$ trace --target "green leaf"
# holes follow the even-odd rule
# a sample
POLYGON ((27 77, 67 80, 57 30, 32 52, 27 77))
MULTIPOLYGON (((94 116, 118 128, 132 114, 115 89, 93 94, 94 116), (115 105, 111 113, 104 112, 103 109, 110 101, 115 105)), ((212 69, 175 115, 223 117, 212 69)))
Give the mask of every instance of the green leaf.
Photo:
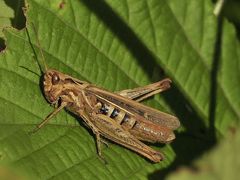
POLYGON ((188 168, 184 167, 181 168, 176 172, 170 175, 167 179, 172 180, 188 180, 194 179, 198 180, 203 179, 207 179, 211 180, 218 179, 238 179, 239 176, 240 160, 238 155, 240 150, 240 132, 238 127, 238 132, 237 130, 236 134, 231 133, 228 133, 228 137, 209 153, 202 158, 197 161, 192 168, 188 168))
POLYGON ((78 177, 86 179, 96 178, 101 179, 123 179, 127 177, 133 179, 142 179, 158 177, 160 172, 163 177, 170 171, 179 165, 189 163, 214 145, 215 135, 224 135, 228 128, 236 124, 239 120, 239 114, 240 98, 238 98, 239 87, 237 83, 239 79, 239 46, 234 29, 228 22, 223 22, 221 54, 217 50, 215 46, 218 37, 217 20, 212 14, 213 6, 208 0, 195 1, 183 0, 175 0, 167 1, 163 0, 101 1, 61 1, 55 0, 49 1, 29 0, 26 15, 28 30, 17 31, 13 29, 4 29, 7 48, 0 57, 0 125, 0 151, 2 163, 9 164, 28 173, 30 176, 41 179, 74 179, 78 177), (172 144, 161 147, 157 144, 151 146, 164 153, 166 157, 164 161, 157 164, 153 164, 142 157, 118 145, 111 143, 109 148, 103 147, 103 154, 108 163, 106 166, 97 156, 94 135, 81 123, 82 120, 64 111, 60 112, 48 125, 32 136, 27 133, 31 130, 53 110, 45 100, 41 90, 40 74, 33 48, 37 53, 38 60, 40 56, 35 37, 31 23, 35 25, 48 66, 82 80, 86 80, 99 86, 113 91, 140 86, 159 80, 164 76, 170 76, 174 85, 171 90, 146 102, 149 106, 168 112, 175 113, 179 118, 182 124, 176 139, 172 144), (220 55, 221 59, 216 58, 220 55))

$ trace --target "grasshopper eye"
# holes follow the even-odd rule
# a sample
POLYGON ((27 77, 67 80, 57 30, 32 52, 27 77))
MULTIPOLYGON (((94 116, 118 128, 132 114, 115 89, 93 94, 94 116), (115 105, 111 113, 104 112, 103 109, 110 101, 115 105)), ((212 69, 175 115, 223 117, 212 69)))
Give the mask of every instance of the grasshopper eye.
POLYGON ((59 83, 60 79, 58 75, 54 74, 53 73, 52 80, 52 84, 55 85, 59 83))

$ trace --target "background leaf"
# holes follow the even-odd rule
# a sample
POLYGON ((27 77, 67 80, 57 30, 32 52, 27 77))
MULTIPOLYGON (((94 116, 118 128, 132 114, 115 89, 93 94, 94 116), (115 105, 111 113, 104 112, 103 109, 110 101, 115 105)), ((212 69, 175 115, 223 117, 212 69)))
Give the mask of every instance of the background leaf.
POLYGON ((23 28, 25 25, 25 18, 23 15, 22 6, 23 8, 24 4, 23 0, 13 0, 9 1, 5 0, 0 2, 0 51, 4 49, 5 47, 3 38, 3 34, 2 31, 4 27, 11 27, 11 26, 16 28, 19 29, 23 28))
POLYGON ((215 148, 207 155, 202 158, 196 162, 193 168, 182 168, 177 171, 167 178, 167 179, 171 180, 175 180, 175 179, 179 180, 184 179, 182 180, 199 179, 238 179, 238 173, 240 166, 240 162, 238 157, 238 153, 240 149, 240 133, 239 128, 236 133, 230 132, 232 133, 228 133, 228 137, 215 148))
POLYGON ((237 124, 240 116, 239 112, 240 100, 237 96, 240 88, 237 84, 239 77, 239 45, 234 28, 224 20, 218 22, 213 13, 213 6, 210 1, 171 0, 167 1, 162 0, 100 1, 75 0, 65 1, 54 0, 48 1, 28 0, 26 16, 28 30, 4 29, 7 48, 0 57, 0 109, 1 113, 0 124, 0 151, 2 163, 9 164, 28 173, 30 176, 41 179, 74 179, 78 177, 86 179, 96 178, 101 179, 122 179, 127 177, 133 179, 140 179, 165 177, 169 172, 183 164, 187 165, 209 149, 224 135, 228 128, 237 124), (182 126, 178 131, 177 138, 171 145, 161 146, 157 143, 153 148, 163 151, 166 157, 164 161, 155 165, 140 156, 122 147, 111 143, 109 148, 104 147, 103 152, 108 164, 104 165, 97 157, 93 133, 82 125, 81 120, 64 111, 60 113, 44 128, 37 133, 31 136, 26 133, 32 129, 54 109, 46 103, 41 91, 42 86, 39 76, 33 73, 40 74, 33 48, 40 59, 39 51, 36 45, 36 36, 33 32, 31 21, 36 26, 41 44, 48 66, 75 77, 84 80, 113 91, 140 86, 159 80, 166 75, 173 79, 174 85, 171 90, 144 103, 167 112, 175 113, 180 119, 182 126))
POLYGON ((0 37, 3 36, 2 32, 2 28, 5 26, 9 26, 8 25, 10 26, 11 22, 10 24, 10 18, 14 16, 13 14, 13 10, 7 6, 6 5, 3 0, 2 2, 1 0, 0 5, 1 9, 0 18, 0 28, 1 32, 0 33, 0 37))

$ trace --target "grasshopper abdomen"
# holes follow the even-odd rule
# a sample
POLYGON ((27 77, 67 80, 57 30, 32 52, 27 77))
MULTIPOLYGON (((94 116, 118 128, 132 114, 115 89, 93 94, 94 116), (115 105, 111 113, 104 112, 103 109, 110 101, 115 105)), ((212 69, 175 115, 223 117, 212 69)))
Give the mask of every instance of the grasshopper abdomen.
POLYGON ((136 116, 134 117, 123 110, 119 110, 118 108, 111 105, 105 103, 101 103, 101 108, 99 109, 99 113, 100 113, 107 116, 117 123, 122 126, 122 128, 128 131, 138 139, 141 140, 154 143, 155 142, 171 142, 174 138, 175 140, 175 136, 171 129, 169 129, 165 127, 163 127, 158 124, 151 121, 147 121, 143 118, 140 116, 136 116))

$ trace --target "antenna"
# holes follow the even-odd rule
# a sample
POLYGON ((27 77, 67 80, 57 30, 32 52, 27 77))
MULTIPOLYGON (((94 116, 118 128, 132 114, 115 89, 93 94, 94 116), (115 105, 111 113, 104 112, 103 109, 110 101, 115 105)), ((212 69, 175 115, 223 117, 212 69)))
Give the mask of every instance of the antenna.
POLYGON ((19 66, 19 67, 24 69, 39 77, 40 77, 42 76, 33 71, 23 66, 19 66))
POLYGON ((48 69, 47 65, 46 64, 45 58, 43 54, 42 47, 41 49, 40 42, 38 37, 38 33, 33 23, 31 23, 33 27, 33 29, 35 33, 37 41, 37 45, 40 51, 42 59, 42 62, 44 66, 44 71, 45 73, 48 69))

